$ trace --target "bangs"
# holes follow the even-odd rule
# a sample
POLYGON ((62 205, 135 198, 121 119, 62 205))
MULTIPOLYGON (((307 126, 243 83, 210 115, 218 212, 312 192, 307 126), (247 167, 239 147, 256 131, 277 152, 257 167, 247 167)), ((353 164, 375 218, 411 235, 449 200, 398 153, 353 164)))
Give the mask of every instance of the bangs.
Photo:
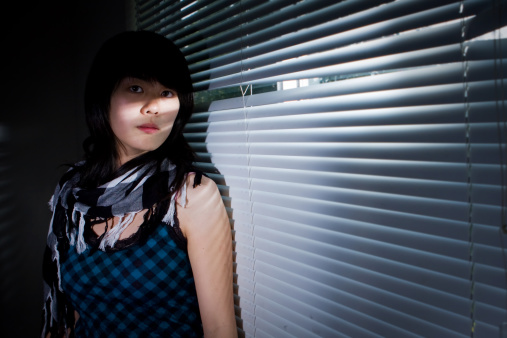
POLYGON ((146 55, 139 57, 135 57, 133 61, 131 56, 122 56, 124 60, 120 60, 117 64, 116 81, 118 83, 124 78, 137 78, 149 82, 158 82, 167 87, 177 92, 186 93, 193 91, 190 84, 185 79, 189 77, 187 70, 176 66, 181 64, 181 60, 176 60, 174 55, 166 53, 161 53, 157 55, 146 55))
POLYGON ((192 87, 189 70, 184 56, 177 46, 164 37, 159 35, 142 31, 138 31, 118 36, 108 41, 99 52, 93 72, 97 75, 95 83, 102 81, 98 86, 103 88, 103 94, 109 96, 123 78, 133 77, 148 81, 158 81, 163 85, 182 94, 192 93, 192 87))

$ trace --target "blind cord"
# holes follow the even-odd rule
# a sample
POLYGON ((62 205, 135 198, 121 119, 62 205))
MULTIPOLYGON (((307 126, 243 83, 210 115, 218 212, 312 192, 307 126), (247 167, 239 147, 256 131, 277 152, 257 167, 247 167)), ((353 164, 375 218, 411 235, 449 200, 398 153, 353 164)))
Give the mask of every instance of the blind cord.
MULTIPOLYGON (((256 294, 256 262, 255 230, 255 224, 253 220, 253 209, 251 181, 251 169, 250 164, 251 160, 250 147, 250 134, 248 128, 248 111, 247 104, 245 96, 250 88, 250 96, 253 94, 252 85, 247 85, 243 91, 244 71, 243 58, 244 42, 243 38, 245 35, 243 31, 244 23, 241 19, 242 23, 239 28, 241 32, 240 37, 241 42, 240 59, 241 68, 240 81, 240 90, 242 95, 243 115, 245 125, 246 141, 247 150, 248 194, 250 209, 250 219, 252 242, 253 278, 252 282, 253 312, 253 336, 256 337, 256 300, 255 302, 256 294)), ((242 8, 240 12, 242 17, 244 12, 242 0, 240 0, 238 5, 242 8)))
POLYGON ((460 44, 462 56, 464 105, 466 154, 467 188, 468 216, 467 214, 468 230, 469 254, 469 261, 470 299, 470 316, 471 322, 470 333, 470 337, 474 337, 476 324, 475 311, 475 279, 474 272, 475 268, 474 251, 474 225, 473 221, 472 174, 471 147, 471 142, 470 138, 471 134, 470 115, 469 87, 468 78, 469 65, 467 57, 468 47, 465 43, 466 39, 466 28, 464 6, 464 1, 461 1, 460 7, 461 23, 461 40, 460 44))

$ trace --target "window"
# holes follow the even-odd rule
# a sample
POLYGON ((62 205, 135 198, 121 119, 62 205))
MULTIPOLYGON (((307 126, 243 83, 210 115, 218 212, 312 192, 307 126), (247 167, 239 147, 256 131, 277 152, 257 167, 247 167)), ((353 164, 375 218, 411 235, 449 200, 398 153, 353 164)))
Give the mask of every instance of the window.
POLYGON ((472 336, 497 337, 503 323, 507 323, 505 258, 506 190, 506 116, 505 98, 507 1, 495 0, 355 1, 255 0, 137 1, 137 28, 157 31, 174 41, 184 51, 190 64, 196 92, 196 112, 186 130, 186 137, 199 155, 199 164, 218 183, 231 218, 235 247, 236 304, 240 330, 247 336, 265 337, 370 336, 406 337, 418 335, 436 337, 472 336))

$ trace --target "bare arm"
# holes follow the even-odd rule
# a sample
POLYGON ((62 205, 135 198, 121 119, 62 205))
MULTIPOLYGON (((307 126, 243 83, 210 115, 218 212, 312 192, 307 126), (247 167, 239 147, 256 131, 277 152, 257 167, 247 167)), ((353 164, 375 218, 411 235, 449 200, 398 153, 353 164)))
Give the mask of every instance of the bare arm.
POLYGON ((193 175, 189 175, 187 182, 187 205, 183 207, 179 206, 177 211, 181 229, 187 239, 189 256, 195 281, 200 311, 205 337, 237 337, 237 330, 235 320, 233 296, 232 253, 232 245, 231 232, 228 217, 219 192, 214 182, 204 176, 201 185, 192 189, 193 175))

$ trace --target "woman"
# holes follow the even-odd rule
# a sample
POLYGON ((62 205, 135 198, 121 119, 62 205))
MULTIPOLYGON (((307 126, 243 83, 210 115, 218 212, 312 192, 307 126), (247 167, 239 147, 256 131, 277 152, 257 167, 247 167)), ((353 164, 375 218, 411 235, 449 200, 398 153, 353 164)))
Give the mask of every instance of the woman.
POLYGON ((61 179, 50 203, 53 213, 44 260, 44 325, 42 336, 113 337, 190 337, 197 336, 216 337, 236 337, 233 299, 231 234, 227 215, 216 185, 192 166, 194 155, 183 136, 183 129, 190 117, 193 107, 192 87, 188 68, 182 53, 168 40, 154 33, 139 31, 122 33, 105 42, 94 60, 87 80, 85 94, 85 110, 90 136, 84 143, 86 160, 73 166, 61 179))

